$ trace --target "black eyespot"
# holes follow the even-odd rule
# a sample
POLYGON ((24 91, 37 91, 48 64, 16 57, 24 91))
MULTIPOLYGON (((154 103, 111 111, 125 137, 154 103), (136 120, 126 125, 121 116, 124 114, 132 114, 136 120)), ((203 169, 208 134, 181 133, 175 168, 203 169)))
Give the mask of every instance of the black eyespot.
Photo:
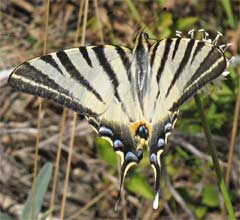
POLYGON ((157 164, 157 157, 155 153, 152 153, 150 156, 150 162, 154 164, 157 164))
POLYGON ((144 140, 148 139, 149 135, 148 129, 147 129, 145 125, 141 125, 138 129, 137 131, 137 135, 141 136, 139 137, 146 139, 144 140))
POLYGON ((122 141, 121 141, 117 139, 117 140, 114 141, 113 146, 114 150, 117 151, 123 151, 123 145, 122 141))
POLYGON ((160 138, 158 140, 157 147, 159 148, 163 148, 165 144, 164 139, 160 138))
POLYGON ((125 157, 125 161, 131 162, 135 162, 138 163, 139 161, 138 157, 132 152, 131 151, 127 152, 127 153, 125 157))
POLYGON ((111 137, 109 138, 113 137, 113 133, 112 130, 104 126, 101 126, 99 129, 99 135, 102 136, 111 137))

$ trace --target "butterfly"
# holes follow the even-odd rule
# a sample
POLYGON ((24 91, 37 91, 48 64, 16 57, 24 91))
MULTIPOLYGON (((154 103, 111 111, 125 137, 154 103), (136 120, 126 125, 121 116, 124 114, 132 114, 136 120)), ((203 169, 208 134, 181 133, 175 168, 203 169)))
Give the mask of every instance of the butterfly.
POLYGON ((177 38, 169 38, 158 41, 150 38, 147 33, 141 32, 137 35, 133 49, 114 45, 89 46, 63 50, 42 56, 23 63, 14 69, 9 78, 9 85, 18 90, 52 100, 64 106, 85 116, 88 121, 101 137, 109 141, 115 152, 121 157, 121 173, 120 190, 129 169, 133 166, 139 164, 143 156, 143 147, 147 148, 149 152, 149 160, 154 172, 155 186, 154 185, 155 197, 153 204, 154 209, 158 208, 159 200, 161 164, 163 153, 166 148, 167 138, 173 129, 177 119, 179 107, 206 85, 225 73, 228 63, 223 47, 217 46, 217 41, 221 34, 217 34, 215 40, 207 39, 205 31, 201 40, 194 39, 194 30, 190 30, 190 37, 184 37, 177 31, 177 38))

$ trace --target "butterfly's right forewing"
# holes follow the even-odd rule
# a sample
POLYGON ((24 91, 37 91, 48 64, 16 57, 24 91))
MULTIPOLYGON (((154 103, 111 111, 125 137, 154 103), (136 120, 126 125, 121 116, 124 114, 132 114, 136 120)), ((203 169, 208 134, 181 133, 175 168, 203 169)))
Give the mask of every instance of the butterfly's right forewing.
POLYGON ((160 105, 156 109, 162 108, 172 112, 176 110, 186 101, 196 93, 200 89, 223 73, 227 66, 227 61, 222 51, 216 46, 207 42, 193 39, 183 38, 170 38, 156 43, 153 47, 151 56, 155 57, 152 63, 152 69, 155 76, 156 82, 158 85, 158 93, 156 99, 160 105), (155 54, 152 52, 155 51, 155 54))

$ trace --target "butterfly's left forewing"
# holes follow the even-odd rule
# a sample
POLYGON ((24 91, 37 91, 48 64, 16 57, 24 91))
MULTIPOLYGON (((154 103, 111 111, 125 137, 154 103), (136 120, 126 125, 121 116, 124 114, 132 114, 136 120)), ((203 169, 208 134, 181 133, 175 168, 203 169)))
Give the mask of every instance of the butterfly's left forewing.
POLYGON ((92 116, 97 116, 104 113, 114 98, 118 99, 120 101, 124 97, 121 85, 129 86, 127 71, 131 57, 131 51, 126 48, 111 46, 92 46, 88 47, 83 47, 65 50, 60 51, 30 60, 18 66, 12 73, 9 79, 9 84, 13 87, 24 92, 43 97, 54 101, 80 113, 92 116), (118 71, 116 73, 116 67, 113 66, 117 66, 118 71))

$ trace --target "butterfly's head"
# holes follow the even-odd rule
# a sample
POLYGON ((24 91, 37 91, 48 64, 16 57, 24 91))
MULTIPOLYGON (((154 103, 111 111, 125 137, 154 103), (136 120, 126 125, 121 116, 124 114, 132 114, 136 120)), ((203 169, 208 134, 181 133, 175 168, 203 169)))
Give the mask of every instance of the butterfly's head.
POLYGON ((149 35, 145 32, 140 32, 137 36, 135 42, 134 51, 137 50, 143 51, 147 52, 148 51, 150 46, 149 41, 149 35))

